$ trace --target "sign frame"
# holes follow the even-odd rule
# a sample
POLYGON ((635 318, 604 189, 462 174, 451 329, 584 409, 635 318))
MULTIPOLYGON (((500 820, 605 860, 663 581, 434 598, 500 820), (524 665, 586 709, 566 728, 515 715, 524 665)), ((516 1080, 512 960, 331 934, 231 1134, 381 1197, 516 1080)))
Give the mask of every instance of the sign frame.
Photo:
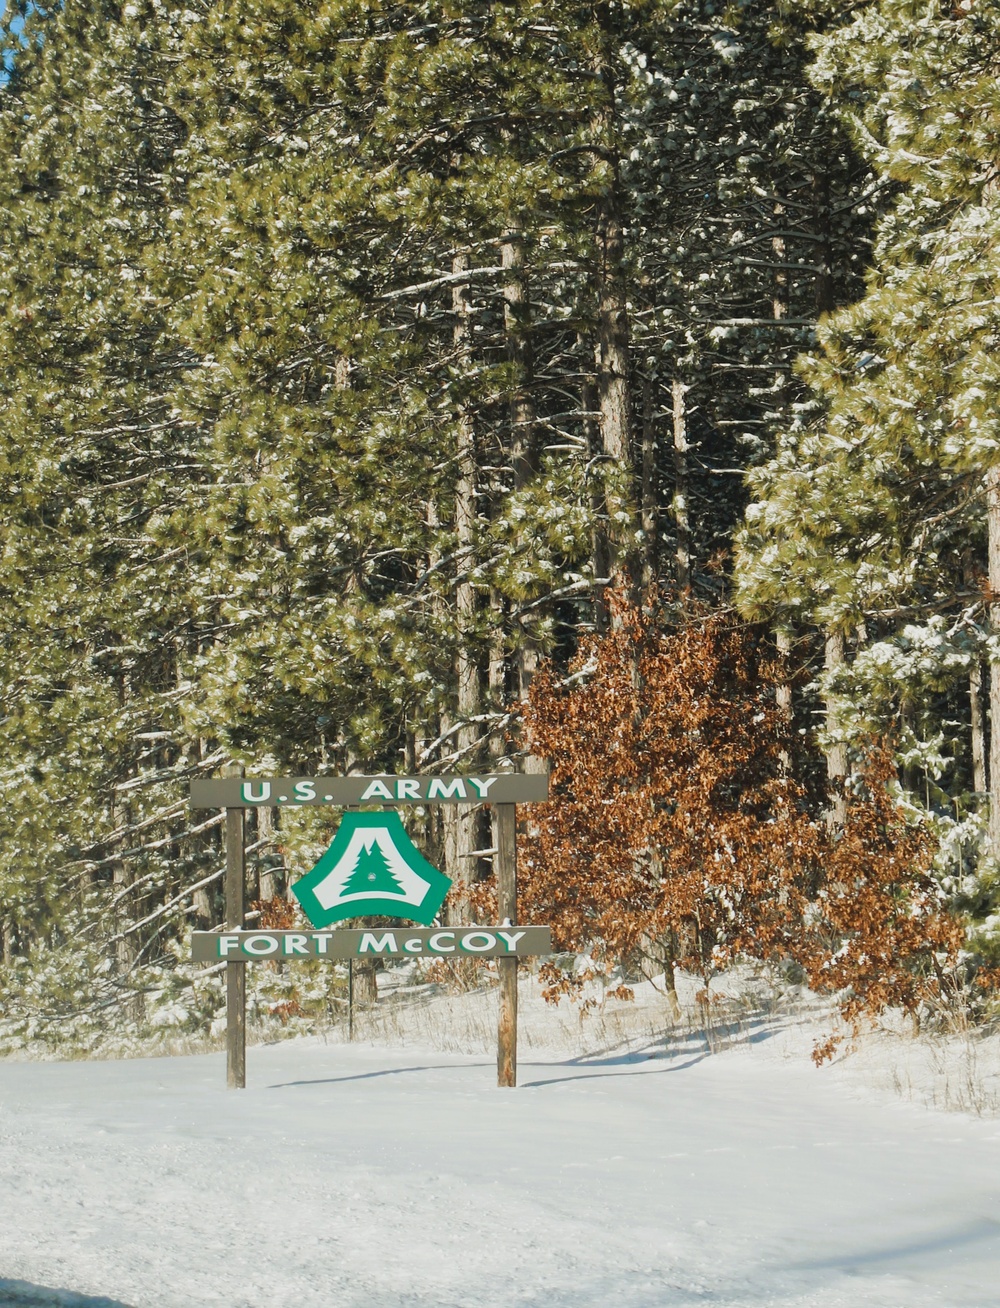
MULTIPOLYGON (((498 913, 505 929, 517 922, 516 804, 544 802, 549 798, 548 769, 523 773, 431 774, 403 776, 392 774, 304 777, 246 778, 242 765, 232 763, 225 766, 222 777, 193 779, 190 784, 190 807, 224 809, 226 841, 225 912, 226 935, 245 933, 245 811, 252 808, 321 805, 349 808, 460 803, 487 805, 493 812, 494 852, 498 913)), ((496 954, 500 983, 497 1050, 498 1087, 515 1088, 517 1075, 517 978, 518 954, 496 954)), ((226 959, 227 1027, 227 1085, 231 1088, 246 1087, 246 960, 226 959)), ((549 928, 526 927, 525 932, 545 931, 549 928)), ((417 931, 407 928, 409 938, 417 939, 417 931)), ((353 972, 353 956, 348 954, 349 973, 353 972)), ((218 961, 215 954, 205 961, 218 961)))

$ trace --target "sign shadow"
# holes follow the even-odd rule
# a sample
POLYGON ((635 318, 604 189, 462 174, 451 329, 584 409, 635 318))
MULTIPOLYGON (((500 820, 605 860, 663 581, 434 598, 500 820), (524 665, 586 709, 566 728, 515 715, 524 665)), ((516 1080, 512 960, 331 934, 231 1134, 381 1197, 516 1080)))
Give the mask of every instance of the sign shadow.
MULTIPOLYGON (((311 1079, 303 1079, 271 1084, 265 1088, 272 1090, 302 1086, 326 1085, 424 1072, 441 1071, 443 1065, 416 1065, 408 1067, 398 1067, 379 1069, 361 1073, 355 1073, 339 1076, 311 1079)), ((460 1064, 461 1067, 487 1067, 491 1063, 476 1063, 460 1064)), ((0 1308, 4 1307, 0 1301, 0 1308)))
POLYGON ((713 1055, 706 1051, 695 1054, 683 1061, 677 1061, 662 1054, 648 1054, 630 1057, 618 1057, 590 1061, 584 1064, 575 1059, 557 1066, 576 1067, 582 1068, 576 1074, 522 1082, 521 1088, 528 1089, 579 1081, 604 1079, 608 1077, 661 1075, 688 1069, 713 1055), (657 1067, 652 1067, 639 1071, 626 1069, 636 1068, 637 1064, 650 1062, 662 1064, 657 1067), (610 1071, 605 1068, 619 1068, 623 1070, 610 1071))

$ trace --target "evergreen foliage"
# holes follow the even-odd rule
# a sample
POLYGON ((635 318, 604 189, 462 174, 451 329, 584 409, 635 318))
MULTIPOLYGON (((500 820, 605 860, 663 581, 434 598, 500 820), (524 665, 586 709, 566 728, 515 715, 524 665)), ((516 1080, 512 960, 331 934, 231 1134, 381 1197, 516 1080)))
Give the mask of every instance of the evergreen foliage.
POLYGON ((989 4, 930 5, 887 0, 862 7, 850 25, 816 40, 815 81, 837 104, 857 143, 894 197, 878 227, 865 297, 821 323, 817 348, 799 362, 814 401, 779 437, 775 457, 751 475, 755 498, 739 546, 738 585, 743 611, 845 635, 849 658, 824 676, 834 733, 860 756, 873 727, 895 726, 900 781, 906 802, 940 840, 939 875, 959 906, 992 933, 997 829, 987 830, 1000 816, 1000 754, 994 753, 987 781, 983 665, 990 664, 992 721, 1000 714, 994 595, 997 524, 988 509, 998 450, 995 395, 997 232, 994 136, 999 119, 995 75, 1000 19, 989 4))
MULTIPOLYGON (((716 604, 731 587, 726 558, 750 488, 755 500, 734 572, 745 606, 800 631, 809 662, 815 627, 871 625, 868 657, 851 660, 860 724, 878 723, 907 679, 907 741, 927 775, 956 739, 953 674, 927 665, 934 636, 965 669, 985 632, 975 597, 983 534, 973 491, 990 443, 989 368, 988 252, 989 18, 965 9, 903 33, 917 6, 763 0, 481 4, 200 0, 67 4, 47 10, 13 5, 2 22, 10 74, 0 87, 0 263, 7 296, 0 313, 0 681, 4 694, 0 887, 6 1037, 96 1040, 120 1022, 193 1034, 211 1023, 220 991, 183 962, 187 929, 219 922, 222 859, 217 819, 187 814, 186 781, 235 758, 251 770, 418 770, 521 759, 515 707, 546 655, 559 667, 613 619, 605 594, 612 581, 673 621, 693 596, 716 604), (954 417, 909 417, 893 395, 931 394, 945 373, 954 417), (911 82, 927 82, 938 58, 950 89, 931 123, 911 82), (823 316, 862 295, 874 217, 884 211, 870 296, 842 315, 823 316), (891 352, 881 322, 910 325, 891 352), (852 441, 860 413, 870 419, 865 449, 852 441), (941 157, 930 179, 909 157, 941 157)), ((250 895, 278 921, 289 874, 329 841, 330 813, 251 819, 250 895)), ((413 817, 414 834, 460 885, 484 872, 485 833, 434 814, 413 817)), ((332 1002, 326 983, 257 968, 258 1004, 311 1014, 332 1002)))

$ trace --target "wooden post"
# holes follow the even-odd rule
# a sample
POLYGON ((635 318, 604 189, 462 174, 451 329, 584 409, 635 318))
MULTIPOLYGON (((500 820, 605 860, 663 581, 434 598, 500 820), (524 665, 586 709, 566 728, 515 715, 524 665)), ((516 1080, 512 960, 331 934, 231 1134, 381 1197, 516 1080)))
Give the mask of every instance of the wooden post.
MULTIPOLYGON (((246 964, 242 962, 228 962, 226 966, 227 1016, 227 1087, 232 1088, 245 1088, 246 1082, 245 1042, 246 1036, 246 964)), ((226 872, 225 879, 226 925, 228 930, 241 929, 245 926, 244 813, 243 808, 226 808, 226 872)))
MULTIPOLYGON (((497 1064, 499 1087, 516 1087, 517 1051, 518 958, 499 958, 500 995, 498 1025, 497 1064)), ((495 830, 496 844, 495 857, 498 917, 501 923, 517 924, 516 842, 516 804, 499 804, 495 806, 496 820, 495 830)))

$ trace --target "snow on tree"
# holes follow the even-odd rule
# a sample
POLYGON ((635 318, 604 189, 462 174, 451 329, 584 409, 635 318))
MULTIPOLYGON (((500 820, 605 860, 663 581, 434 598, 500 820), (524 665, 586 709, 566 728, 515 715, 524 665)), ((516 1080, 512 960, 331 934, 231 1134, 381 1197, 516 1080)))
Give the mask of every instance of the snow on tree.
MULTIPOLYGON (((167 1010, 203 1027, 218 996, 180 962, 187 927, 217 923, 222 862, 218 825, 188 822, 183 788, 230 757, 270 771, 466 769, 524 755, 513 707, 547 654, 562 662, 608 618, 604 594, 612 576, 655 606, 673 586, 718 603, 729 587, 724 556, 746 495, 740 474, 820 402, 791 368, 820 314, 859 294, 872 212, 889 196, 836 117, 848 92, 807 82, 810 32, 851 18, 827 3, 550 4, 485 7, 206 0, 180 9, 139 0, 128 5, 29 7, 0 96, 0 136, 9 165, 0 184, 0 265, 9 293, 0 316, 0 613, 5 809, 0 819, 0 900, 5 964, 21 1027, 59 1032, 68 1014, 86 1010, 85 1039, 97 1040, 127 1002, 136 1026, 167 1010)), ((895 494, 911 456, 858 473, 845 453, 829 477, 859 489, 835 534, 840 544, 881 514, 888 532, 864 584, 895 594, 924 485, 895 494)), ((812 604, 804 527, 771 575, 749 549, 739 567, 770 618, 809 641, 831 606, 812 604)), ((456 913, 488 870, 483 814, 458 808, 412 816, 415 836, 456 881, 456 913)), ((325 843, 331 815, 251 818, 268 914, 284 884, 278 848, 294 863, 325 843)), ((924 574, 951 582, 966 533, 958 510, 928 536, 924 574)), ((826 570, 839 596, 863 575, 856 541, 826 570)), ((827 523, 829 507, 783 494, 765 512, 827 523)), ((759 496, 800 454, 787 434, 757 483, 759 496)), ((866 673, 885 690, 884 663, 866 673)), ((811 721, 796 699, 794 725, 811 721)))

